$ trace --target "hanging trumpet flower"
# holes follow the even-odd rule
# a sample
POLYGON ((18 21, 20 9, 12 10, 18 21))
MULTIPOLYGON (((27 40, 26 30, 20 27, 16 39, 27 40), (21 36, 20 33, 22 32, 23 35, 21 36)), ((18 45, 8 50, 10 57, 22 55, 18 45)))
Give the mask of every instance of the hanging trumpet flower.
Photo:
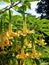
POLYGON ((37 52, 36 50, 32 49, 32 54, 29 56, 32 58, 37 58, 41 56, 41 53, 37 52))
POLYGON ((31 34, 35 32, 34 28, 33 30, 29 30, 28 31, 26 22, 27 21, 23 22, 23 33, 21 33, 25 36, 27 34, 31 34))
POLYGON ((19 33, 15 32, 12 31, 12 24, 10 22, 8 32, 6 33, 8 33, 10 37, 19 37, 19 33))
POLYGON ((23 32, 19 31, 17 32, 13 32, 12 29, 12 24, 10 22, 7 34, 10 36, 8 37, 19 37, 21 35, 26 36, 26 34, 29 34, 34 33, 34 30, 31 30, 31 31, 27 29, 27 25, 26 22, 23 22, 23 32))
POLYGON ((37 58, 41 56, 41 52, 40 54, 35 48, 35 45, 33 45, 32 54, 31 53, 31 58, 37 58))
POLYGON ((26 55, 23 48, 21 49, 21 53, 16 56, 17 59, 22 59, 26 58, 26 55))
POLYGON ((9 37, 7 34, 7 32, 3 32, 5 33, 1 34, 0 45, 3 50, 4 48, 4 46, 10 46, 9 37))

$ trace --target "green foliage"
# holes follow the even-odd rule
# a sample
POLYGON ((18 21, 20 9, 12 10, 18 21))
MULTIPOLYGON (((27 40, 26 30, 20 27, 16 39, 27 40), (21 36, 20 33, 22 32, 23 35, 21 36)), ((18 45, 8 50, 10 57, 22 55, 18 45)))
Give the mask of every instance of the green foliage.
MULTIPOLYGON (((17 15, 12 15, 13 13, 10 9, 9 13, 6 12, 6 10, 3 14, 2 11, 8 9, 6 8, 5 8, 1 10, 0 9, 1 14, 0 19, 0 42, 1 40, 1 38, 3 33, 8 31, 9 25, 10 22, 12 25, 12 32, 16 33, 14 32, 20 33, 21 30, 21 35, 18 37, 11 37, 9 38, 10 46, 4 46, 4 48, 3 50, 1 46, 0 45, 0 61, 0 65, 42 65, 42 63, 46 63, 46 61, 49 65, 49 60, 45 58, 49 58, 48 53, 49 55, 49 46, 47 46, 43 45, 45 44, 45 41, 43 42, 44 44, 43 43, 42 45, 42 41, 38 42, 38 44, 34 43, 37 42, 36 39, 39 40, 44 38, 45 37, 44 34, 42 34, 45 33, 48 37, 49 35, 49 20, 45 19, 40 20, 40 18, 35 18, 34 16, 30 15, 26 15, 26 18, 25 16, 25 12, 27 8, 30 8, 30 2, 32 1, 36 1, 34 0, 27 0, 23 1, 23 2, 21 7, 15 6, 16 7, 15 10, 18 10, 21 14, 21 16, 17 15), (34 58, 30 58, 30 56, 28 57, 27 55, 27 57, 23 59, 19 59, 16 57, 19 53, 21 56, 21 51, 23 48, 24 52, 22 50, 22 53, 26 53, 24 54, 29 53, 30 55, 32 54, 30 53, 34 53, 36 49, 36 51, 37 51, 41 53, 42 55, 40 57, 34 58), (28 30, 26 31, 34 29, 36 31, 34 33, 30 34, 27 33, 25 36, 24 33, 22 35, 23 29, 23 22, 25 22, 26 20, 27 28, 28 30), (29 47, 30 45, 29 46, 30 42, 32 44, 31 48, 29 47), (24 39, 27 39, 25 43, 24 44, 24 39), (40 33, 39 31, 43 32, 44 33, 40 33), (34 50, 33 52, 32 51, 32 50, 33 48, 34 50), (26 44, 27 42, 27 46, 26 44)), ((11 2, 8 0, 3 0, 6 2, 11 2)), ((13 2, 19 1, 17 0, 13 0, 13 2)), ((8 33, 7 35, 9 36, 8 33)), ((1 45, 1 41, 0 43, 0 44, 1 45)))
POLYGON ((31 59, 27 58, 23 61, 25 61, 25 65, 32 65, 31 59))

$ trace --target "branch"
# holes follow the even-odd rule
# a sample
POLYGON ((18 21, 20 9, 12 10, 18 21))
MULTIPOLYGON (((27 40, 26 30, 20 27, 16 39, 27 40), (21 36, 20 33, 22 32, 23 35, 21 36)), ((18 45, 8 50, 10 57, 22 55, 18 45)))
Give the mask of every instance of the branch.
POLYGON ((8 7, 8 8, 1 12, 2 13, 3 13, 8 10, 9 10, 20 3, 22 2, 20 0, 18 3, 14 3, 14 4, 8 7))

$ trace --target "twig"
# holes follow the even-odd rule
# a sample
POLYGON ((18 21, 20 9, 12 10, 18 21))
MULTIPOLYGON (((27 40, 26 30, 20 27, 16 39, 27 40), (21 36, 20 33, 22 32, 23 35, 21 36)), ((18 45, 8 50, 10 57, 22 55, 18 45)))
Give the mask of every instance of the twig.
POLYGON ((5 11, 9 10, 20 3, 21 3, 21 1, 17 3, 13 3, 15 4, 8 7, 8 8, 1 12, 0 13, 4 13, 5 11))

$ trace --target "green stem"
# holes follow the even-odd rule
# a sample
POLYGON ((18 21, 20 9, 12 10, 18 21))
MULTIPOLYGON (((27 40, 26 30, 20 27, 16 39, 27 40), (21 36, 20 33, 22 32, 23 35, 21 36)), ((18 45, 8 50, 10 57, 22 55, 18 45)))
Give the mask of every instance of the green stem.
POLYGON ((1 16, 0 23, 0 35, 2 32, 2 18, 1 16))
POLYGON ((35 51, 35 44, 33 44, 33 48, 35 51))
POLYGON ((9 9, 9 22, 11 22, 11 11, 9 9))
POLYGON ((24 12, 23 15, 23 22, 27 21, 26 20, 24 12))

